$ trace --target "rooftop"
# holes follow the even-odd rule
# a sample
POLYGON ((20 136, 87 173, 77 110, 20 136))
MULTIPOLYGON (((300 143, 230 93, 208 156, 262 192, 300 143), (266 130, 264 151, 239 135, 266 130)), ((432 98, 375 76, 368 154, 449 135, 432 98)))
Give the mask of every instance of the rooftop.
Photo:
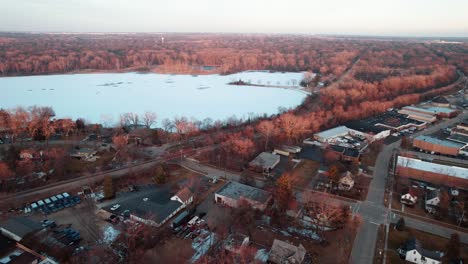
POLYGON ((432 101, 434 103, 445 104, 449 104, 450 102, 443 96, 439 96, 435 97, 432 101))
POLYGON ((463 144, 462 144, 448 140, 439 139, 434 137, 421 135, 415 138, 416 140, 425 141, 434 144, 448 147, 455 148, 461 148, 465 145, 463 144))
POLYGON ((422 256, 436 260, 441 260, 443 256, 443 254, 442 252, 432 251, 427 250, 423 248, 422 247, 420 242, 414 238, 411 238, 407 240, 404 246, 404 248, 406 251, 410 251, 416 249, 422 256))
POLYGON ((41 223, 33 221, 29 219, 24 217, 19 216, 17 217, 12 217, 1 223, 0 222, 0 227, 22 238, 28 234, 39 230, 43 228, 42 227, 41 223))
POLYGON ((383 114, 374 118, 375 125, 382 125, 394 128, 397 128, 401 126, 413 124, 418 126, 424 124, 424 122, 423 122, 408 118, 406 115, 400 114, 396 112, 387 112, 383 114))
POLYGON ((414 111, 425 112, 432 115, 443 113, 444 113, 448 114, 453 112, 457 110, 455 110, 450 108, 442 107, 436 107, 434 106, 425 108, 412 106, 406 106, 401 109, 403 109, 411 111, 414 111))
POLYGON ((241 198, 244 198, 262 203, 267 202, 271 194, 264 190, 254 187, 236 182, 229 182, 220 189, 217 194, 237 200, 241 198))
POLYGON ((253 160, 249 163, 252 166, 258 166, 270 168, 275 166, 280 160, 280 156, 278 155, 267 152, 262 152, 253 160))
POLYGON ((320 132, 315 134, 315 136, 321 137, 324 138, 330 138, 335 137, 340 135, 345 134, 349 132, 349 129, 345 126, 340 126, 320 132))
POLYGON ((301 263, 304 259, 306 253, 306 249, 300 243, 298 247, 287 242, 275 239, 270 252, 269 261, 278 264, 301 263))
POLYGON ((382 132, 388 130, 387 128, 383 128, 378 126, 375 126, 374 121, 373 123, 371 118, 367 120, 358 120, 349 122, 345 124, 347 128, 365 133, 370 133, 377 134, 382 132))
MULTIPOLYGON (((144 219, 151 219, 157 223, 161 223, 164 220, 182 205, 179 201, 171 200, 172 194, 171 196, 170 188, 166 186, 152 186, 149 190, 141 191, 135 195, 135 193, 123 194, 131 196, 127 199, 122 199, 124 200, 118 203, 121 205, 117 213, 129 210, 131 214, 144 219)), ((104 209, 108 209, 113 206, 110 205, 104 209)))
POLYGON ((453 141, 458 142, 462 144, 468 144, 468 136, 463 135, 459 134, 454 134, 450 136, 446 139, 453 141))
POLYGON ((466 168, 440 164, 424 161, 417 159, 402 156, 398 156, 398 166, 410 168, 423 171, 437 173, 447 175, 458 178, 464 179, 468 179, 468 169, 466 168))

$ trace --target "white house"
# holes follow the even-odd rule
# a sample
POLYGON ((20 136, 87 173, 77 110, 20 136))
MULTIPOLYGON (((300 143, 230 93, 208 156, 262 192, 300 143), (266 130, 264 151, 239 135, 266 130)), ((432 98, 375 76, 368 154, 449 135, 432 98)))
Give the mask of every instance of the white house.
POLYGON ((351 172, 347 171, 348 172, 343 173, 342 177, 340 178, 338 186, 339 190, 348 191, 352 189, 354 185, 354 180, 353 176, 351 172))
POLYGON ((404 204, 412 206, 416 204, 417 202, 418 197, 417 196, 412 194, 409 192, 407 193, 402 195, 400 200, 402 204, 404 204))
POLYGON ((184 188, 180 190, 177 194, 172 197, 171 196, 171 200, 177 201, 183 204, 183 207, 185 207, 192 203, 194 197, 192 192, 189 188, 185 187, 184 188))
POLYGON ((436 189, 432 191, 429 191, 426 193, 425 208, 427 212, 432 213, 436 213, 437 207, 439 206, 440 200, 440 196, 439 198, 440 190, 438 189, 436 189))
POLYGON ((398 253, 399 253, 401 257, 404 257, 406 261, 413 263, 422 264, 440 264, 441 260, 444 255, 442 252, 436 251, 430 251, 423 248, 420 243, 416 239, 412 238, 407 241, 403 246, 398 249, 398 253))

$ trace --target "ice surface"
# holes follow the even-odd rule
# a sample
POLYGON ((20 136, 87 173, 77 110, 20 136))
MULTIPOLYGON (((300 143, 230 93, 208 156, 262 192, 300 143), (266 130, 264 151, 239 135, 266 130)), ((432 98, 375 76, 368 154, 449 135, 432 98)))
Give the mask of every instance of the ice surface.
POLYGON ((124 73, 107 73, 9 77, 0 78, 0 108, 12 108, 18 106, 28 107, 33 105, 52 106, 59 117, 83 118, 92 122, 99 122, 111 125, 117 123, 119 115, 126 112, 143 113, 147 110, 157 112, 159 122, 165 118, 172 118, 180 116, 192 117, 201 120, 208 118, 215 120, 223 120, 234 115, 238 117, 247 117, 249 113, 272 115, 278 112, 278 107, 292 108, 300 104, 306 95, 298 91, 279 88, 228 85, 229 82, 241 79, 255 84, 287 86, 292 87, 298 84, 303 77, 303 73, 280 73, 256 72, 248 71, 225 76, 217 75, 201 75, 197 76, 187 75, 124 73))

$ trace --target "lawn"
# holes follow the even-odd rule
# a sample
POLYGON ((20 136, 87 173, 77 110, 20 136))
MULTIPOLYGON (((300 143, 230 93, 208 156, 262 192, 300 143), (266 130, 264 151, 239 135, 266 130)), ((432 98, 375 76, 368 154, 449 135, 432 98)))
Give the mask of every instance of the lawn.
POLYGON ((318 162, 310 160, 302 160, 296 167, 292 172, 291 174, 293 178, 293 184, 297 186, 304 187, 306 187, 310 185, 311 181, 315 178, 320 165, 318 162))

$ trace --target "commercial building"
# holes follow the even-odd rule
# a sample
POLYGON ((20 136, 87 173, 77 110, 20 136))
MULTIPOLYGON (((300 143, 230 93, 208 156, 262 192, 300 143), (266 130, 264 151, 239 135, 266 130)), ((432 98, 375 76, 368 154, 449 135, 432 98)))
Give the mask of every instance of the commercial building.
POLYGON ((262 189, 243 184, 236 182, 229 182, 222 187, 219 191, 215 193, 215 202, 220 204, 224 204, 231 207, 237 207, 240 201, 244 201, 248 203, 252 208, 257 209, 261 211, 265 210, 267 206, 272 199, 272 195, 268 192, 262 189))
POLYGON ((440 164, 409 157, 398 156, 396 172, 402 177, 406 177, 411 179, 420 180, 437 184, 459 188, 468 189, 468 168, 460 167, 457 166, 440 164))
POLYGON ((158 186, 152 186, 146 190, 140 190, 137 194, 133 193, 128 194, 128 199, 123 198, 116 210, 112 210, 113 204, 103 208, 110 213, 118 215, 126 211, 129 213, 131 219, 149 225, 157 227, 162 225, 193 201, 193 195, 187 190, 183 189, 175 195, 171 195, 170 187, 164 186, 162 187, 158 186))
POLYGON ((0 224, 0 228, 1 234, 5 236, 18 242, 22 240, 26 236, 30 234, 34 233, 42 229, 43 229, 42 224, 25 217, 17 216, 19 217, 11 217, 6 220, 0 224))
POLYGON ((334 139, 338 137, 346 136, 349 132, 349 130, 347 127, 343 126, 338 126, 340 127, 337 127, 330 129, 314 134, 314 138, 318 141, 322 143, 328 143, 332 141, 334 139))
POLYGON ((407 106, 399 110, 398 113, 408 115, 408 117, 414 119, 425 122, 434 122, 438 118, 449 118, 454 117, 458 114, 458 110, 445 107, 431 106, 433 107, 424 107, 407 106))
POLYGON ((436 138, 429 136, 419 136, 413 139, 413 147, 425 151, 430 152, 434 154, 439 154, 455 156, 459 155, 459 150, 465 145, 460 143, 448 140, 444 140, 436 138))
POLYGON ((401 114, 391 111, 389 111, 375 118, 376 120, 374 121, 376 126, 383 127, 389 129, 393 132, 398 132, 409 128, 414 127, 419 130, 424 129, 428 123, 409 118, 405 115, 401 114))
POLYGON ((359 120, 357 121, 352 121, 345 124, 346 127, 349 128, 349 135, 355 136, 367 139, 369 142, 373 142, 377 140, 383 139, 389 136, 391 131, 388 128, 377 126, 370 120, 365 120, 363 121, 359 120))

